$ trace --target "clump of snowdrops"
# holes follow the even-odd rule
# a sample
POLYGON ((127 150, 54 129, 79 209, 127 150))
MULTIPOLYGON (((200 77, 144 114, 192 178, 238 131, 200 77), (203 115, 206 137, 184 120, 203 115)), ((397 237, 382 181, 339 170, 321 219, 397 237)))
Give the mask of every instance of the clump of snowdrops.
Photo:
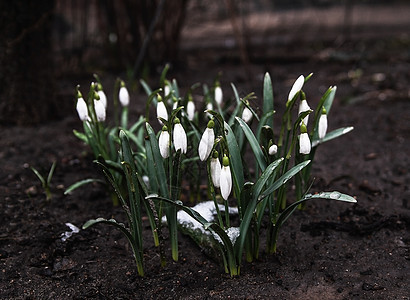
POLYGON ((143 260, 142 215, 147 214, 152 231, 154 242, 159 249, 161 265, 166 264, 163 249, 162 226, 168 227, 173 260, 178 261, 177 229, 192 226, 190 232, 195 240, 205 240, 200 235, 206 236, 210 247, 215 248, 226 272, 232 276, 239 275, 243 258, 250 262, 258 258, 261 244, 260 237, 263 221, 268 221, 266 247, 267 253, 275 253, 280 229, 294 211, 312 199, 325 199, 355 203, 355 198, 336 191, 309 194, 312 183, 310 173, 316 150, 321 144, 351 131, 352 127, 341 128, 328 132, 328 117, 337 87, 329 87, 314 110, 310 108, 303 87, 312 75, 298 77, 289 93, 284 114, 278 118, 275 114, 272 83, 268 73, 264 76, 262 108, 258 114, 255 110, 256 104, 254 92, 242 98, 232 83, 234 99, 225 99, 218 77, 211 88, 204 84, 202 101, 194 101, 194 92, 200 86, 196 83, 188 89, 185 96, 181 96, 176 80, 169 81, 166 77, 167 66, 161 75, 159 87, 154 91, 141 79, 142 85, 147 94, 145 115, 140 117, 132 126, 128 125, 127 111, 129 96, 123 81, 118 81, 113 104, 120 102, 122 106, 121 122, 116 121, 114 127, 109 127, 105 122, 106 97, 102 95, 102 83, 92 83, 86 101, 81 95, 77 87, 77 111, 84 124, 84 133, 75 132, 77 137, 89 144, 96 158, 95 162, 100 165, 127 217, 126 225, 111 219, 100 218, 86 222, 83 228, 100 223, 110 224, 122 231, 131 244, 139 275, 144 275, 143 260), (212 215, 206 215, 192 206, 202 194, 202 206, 206 205, 212 215), (187 185, 191 194, 190 201, 181 201, 187 185), (231 212, 236 212, 240 223, 233 225, 231 212), (206 184, 206 193, 201 193, 200 187, 206 184), (290 183, 294 184, 296 192, 291 192, 290 183), (153 110, 157 115, 151 116, 153 110))

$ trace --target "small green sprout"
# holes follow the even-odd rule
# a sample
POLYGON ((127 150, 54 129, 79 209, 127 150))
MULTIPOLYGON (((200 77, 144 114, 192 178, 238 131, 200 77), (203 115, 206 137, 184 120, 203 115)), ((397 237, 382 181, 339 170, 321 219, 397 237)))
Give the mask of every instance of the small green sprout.
POLYGON ((46 200, 47 202, 51 201, 52 197, 51 188, 50 190, 50 185, 54 171, 56 167, 56 161, 54 161, 51 167, 47 176, 48 177, 43 176, 38 170, 33 167, 30 168, 39 179, 42 185, 42 189, 43 188, 46 195, 46 200))

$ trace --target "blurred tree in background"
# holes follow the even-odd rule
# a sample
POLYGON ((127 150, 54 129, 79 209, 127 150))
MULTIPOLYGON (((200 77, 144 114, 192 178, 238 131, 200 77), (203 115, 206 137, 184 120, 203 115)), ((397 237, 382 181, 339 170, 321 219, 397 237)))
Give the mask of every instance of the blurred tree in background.
POLYGON ((32 124, 54 118, 58 110, 58 99, 54 99, 54 74, 51 39, 51 29, 54 0, 40 0, 36 1, 0 1, 0 16, 1 21, 0 30, 0 120, 1 124, 17 124, 21 125, 32 124))
POLYGON ((0 1, 1 22, 0 27, 0 123, 24 125, 34 124, 61 117, 66 113, 66 108, 73 103, 74 95, 69 99, 61 99, 56 79, 71 74, 78 77, 82 74, 109 71, 113 73, 127 73, 129 79, 139 77, 142 71, 154 70, 157 65, 175 61, 177 57, 179 40, 188 0, 175 0, 171 1, 159 0, 51 0, 23 1, 0 1))

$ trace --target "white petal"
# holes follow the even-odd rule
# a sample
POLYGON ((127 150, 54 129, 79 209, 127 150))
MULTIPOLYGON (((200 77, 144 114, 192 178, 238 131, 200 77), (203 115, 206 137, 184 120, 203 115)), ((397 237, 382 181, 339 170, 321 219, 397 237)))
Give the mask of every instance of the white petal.
MULTIPOLYGON (((161 101, 157 103, 157 118, 161 117, 162 118, 166 120, 168 120, 168 114, 167 110, 163 101, 161 101)), ((160 123, 162 124, 161 120, 160 123)))
POLYGON ((319 139, 323 139, 325 137, 327 130, 328 124, 327 119, 327 115, 325 114, 321 114, 319 121, 318 128, 318 135, 319 139))
POLYGON ((299 143, 300 147, 299 152, 301 154, 309 154, 311 150, 311 145, 309 137, 307 133, 302 133, 301 135, 300 133, 300 138, 299 143))
POLYGON ((302 75, 300 75, 294 83, 292 87, 288 97, 288 101, 292 100, 296 94, 298 92, 302 89, 304 82, 304 76, 302 75))
POLYGON ((170 88, 168 84, 167 83, 164 87, 164 95, 165 97, 169 95, 170 93, 170 88))
POLYGON ((212 158, 210 164, 211 176, 213 184, 215 187, 219 187, 220 185, 220 184, 221 165, 218 158, 212 158))
POLYGON ((222 104, 223 97, 223 93, 221 87, 219 86, 218 85, 215 89, 214 94, 214 98, 216 102, 220 105, 222 104))
POLYGON ((129 105, 129 94, 127 88, 123 86, 123 87, 120 88, 119 93, 119 100, 122 106, 124 107, 129 105))
POLYGON ((97 118, 98 121, 101 122, 105 121, 106 117, 106 111, 104 105, 101 100, 94 100, 94 105, 95 111, 97 118))
POLYGON ((81 121, 86 121, 88 118, 88 112, 87 105, 84 99, 82 98, 78 98, 77 101, 76 109, 78 114, 81 121))
MULTIPOLYGON (((310 106, 308 104, 306 100, 302 100, 300 103, 298 113, 300 115, 302 113, 310 110, 310 106)), ((309 115, 307 116, 303 119, 304 124, 307 126, 309 117, 309 115)))
POLYGON ((107 107, 107 98, 103 90, 99 90, 101 91, 98 91, 98 94, 100 98, 100 101, 102 101, 102 105, 103 103, 105 110, 107 107))
POLYGON ((180 123, 176 123, 178 124, 175 124, 173 134, 173 139, 175 150, 176 151, 178 151, 180 148, 182 153, 186 153, 187 151, 187 137, 184 129, 180 123))
POLYGON ((214 142, 215 137, 214 132, 212 128, 206 128, 201 138, 198 149, 199 156, 201 161, 205 161, 209 156, 212 150, 214 142))
POLYGON ((226 200, 227 200, 231 192, 232 186, 232 180, 230 168, 229 166, 226 166, 222 167, 220 178, 220 188, 222 197, 226 200))
POLYGON ((277 145, 274 144, 270 146, 268 151, 269 153, 269 155, 273 155, 277 153, 277 145))
POLYGON ((187 112, 188 118, 191 122, 194 118, 195 112, 195 105, 193 101, 188 101, 187 106, 187 112))
POLYGON ((245 107, 242 113, 242 119, 247 123, 252 119, 253 115, 251 111, 246 107, 245 107))
POLYGON ((161 131, 159 138, 159 146, 160 152, 162 157, 165 158, 169 157, 169 141, 170 143, 169 135, 168 131, 161 131))

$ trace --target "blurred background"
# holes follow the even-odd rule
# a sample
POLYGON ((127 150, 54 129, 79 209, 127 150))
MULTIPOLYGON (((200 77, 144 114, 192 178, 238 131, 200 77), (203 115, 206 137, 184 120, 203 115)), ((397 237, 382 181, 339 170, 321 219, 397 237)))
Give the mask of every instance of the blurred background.
MULTIPOLYGON (((170 62, 172 75, 190 82, 179 82, 187 87, 196 81, 211 82, 222 69, 227 82, 243 83, 249 93, 253 91, 255 79, 260 85, 260 78, 265 71, 277 72, 278 79, 290 77, 287 72, 307 75, 311 70, 292 71, 302 64, 308 64, 312 69, 329 68, 335 65, 350 64, 343 78, 335 77, 343 82, 346 78, 351 86, 355 79, 362 77, 365 65, 377 61, 386 65, 397 64, 395 70, 390 77, 386 70, 375 71, 368 75, 381 84, 381 88, 397 97, 409 97, 410 17, 410 4, 408 0, 371 1, 367 0, 225 0, 221 1, 203 0, 40 0, 36 1, 0 1, 0 123, 4 125, 32 125, 63 117, 70 111, 74 111, 74 88, 77 83, 90 83, 93 72, 108 80, 121 76, 134 91, 138 89, 138 78, 156 82, 164 65, 170 62)), ((373 91, 364 88, 357 90, 357 95, 373 91)))

